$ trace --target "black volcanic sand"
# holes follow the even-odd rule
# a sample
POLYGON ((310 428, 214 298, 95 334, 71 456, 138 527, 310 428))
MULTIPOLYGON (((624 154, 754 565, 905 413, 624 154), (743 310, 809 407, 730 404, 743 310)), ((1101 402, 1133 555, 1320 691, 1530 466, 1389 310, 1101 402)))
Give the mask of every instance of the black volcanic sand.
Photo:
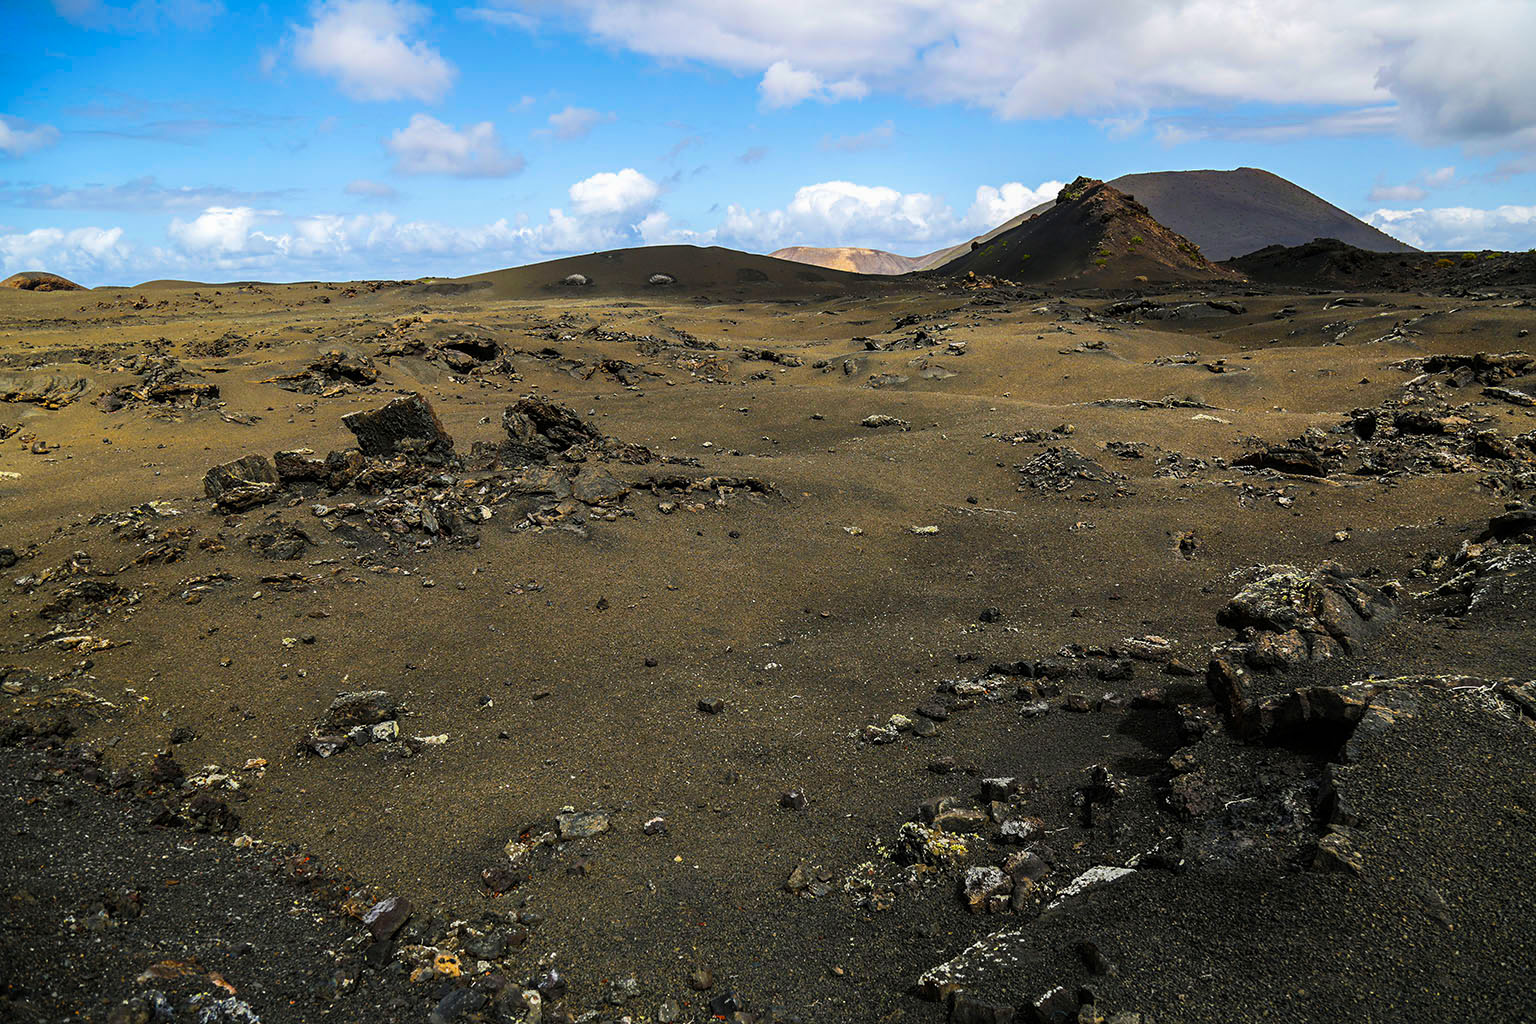
MULTIPOLYGON (((1135 661, 1130 679, 1068 683, 1090 699, 1166 686, 1166 702, 1024 717, 1015 698, 954 712, 934 736, 868 746, 857 735, 989 665, 1158 634, 1196 671, 1228 632, 1215 615, 1261 565, 1337 562, 1418 595, 1518 492, 1481 462, 1387 477, 1292 477, 1215 465, 1397 398, 1417 371, 1391 365, 1423 355, 1515 352, 1536 313, 1510 296, 1242 294, 1154 296, 1171 305, 1237 298, 1243 313, 1104 317, 1109 297, 901 285, 828 272, 777 293, 715 254, 693 269, 682 250, 655 265, 679 283, 604 295, 594 257, 547 275, 428 284, 155 285, 74 293, 0 295, 0 394, 85 380, 79 400, 0 402, 0 543, 19 554, 0 589, 0 665, 18 685, 0 697, 10 740, 33 751, 5 755, 3 1015, 12 1020, 96 1019, 151 987, 182 1001, 216 970, 263 1021, 422 1018, 455 984, 367 962, 359 907, 398 894, 417 907, 397 944, 454 945, 451 922, 525 913, 527 938, 495 961, 514 989, 555 964, 570 982, 566 1008, 653 1021, 667 998, 694 1021, 731 985, 750 1009, 811 1021, 943 1021, 948 1009, 915 994, 918 976, 999 928, 1024 927, 1022 967, 987 978, 977 995, 1018 1006, 1056 985, 1096 987, 1101 1007, 1157 1020, 1512 1020, 1530 1017, 1534 738, 1528 722, 1458 691, 1427 690, 1410 725, 1372 738, 1353 784, 1364 873, 1320 873, 1285 858, 1136 873, 1046 915, 967 913, 949 869, 875 907, 860 899, 860 865, 894 878, 886 853, 923 798, 976 795, 982 777, 1022 776, 1057 859, 1047 894, 1092 865, 1124 864, 1181 826, 1163 799, 1183 717, 1216 718, 1202 682, 1135 661), (386 546, 328 531, 311 507, 372 499, 356 492, 298 497, 227 516, 202 494, 205 469, 247 454, 350 446, 341 417, 415 391, 430 401, 460 450, 502 439, 501 411, 530 391, 568 405, 603 433, 698 465, 603 465, 631 484, 664 470, 760 477, 773 494, 628 495, 629 515, 529 529, 517 506, 500 506, 470 546, 410 531, 386 546), (404 734, 445 739, 395 761, 373 743, 319 759, 296 746, 340 691, 383 689, 405 705, 404 734), (186 820, 186 792, 145 780, 163 750, 188 774, 222 765, 242 786, 217 793, 240 821, 219 835, 146 820, 166 802, 186 820), (546 831, 563 807, 609 811, 611 830, 544 851, 514 890, 492 897, 481 882, 509 840, 546 831), (96 396, 141 380, 148 351, 219 387, 218 398, 134 400, 109 413, 96 396), (374 359, 378 382, 305 395, 262 381, 303 370, 331 348, 374 359), (1066 445, 1125 479, 1022 488, 1019 466, 1066 445), (284 898, 260 871, 294 846, 338 881, 284 898), (1074 801, 1097 764, 1126 782, 1113 827, 1086 823, 1074 801), (454 333, 494 340, 505 363, 462 372, 430 354, 454 333), (144 912, 94 932, 70 927, 104 892, 139 889, 144 912), (52 781, 86 745, 139 783, 52 781), (67 580, 108 571, 117 597, 50 612, 67 580), (261 558, 247 540, 293 524, 312 540, 295 561, 261 558), (172 982, 134 982, 154 962, 197 956, 201 971, 172 982), (1073 948, 1089 937, 1116 970, 1090 978, 1073 948), (791 896, 784 882, 802 862, 825 894, 791 896), (859 425, 876 412, 908 421, 910 430, 859 425), (614 983, 632 975, 636 994, 605 1003, 614 983), (699 967, 715 972, 707 993, 686 984, 699 967), (588 289, 554 284, 572 271, 592 274, 588 289), (804 811, 779 806, 791 788, 806 791, 804 811), (631 363, 627 386, 601 360, 631 363), (180 874, 196 889, 162 892, 180 874)), ((1418 673, 1530 678, 1530 593, 1492 612, 1457 617, 1417 598, 1363 653, 1296 683, 1418 673)), ((1261 750, 1218 735, 1211 755, 1255 774, 1313 772, 1336 752, 1261 750)), ((1450 398, 1504 436, 1536 431, 1536 412, 1466 387, 1450 398)))

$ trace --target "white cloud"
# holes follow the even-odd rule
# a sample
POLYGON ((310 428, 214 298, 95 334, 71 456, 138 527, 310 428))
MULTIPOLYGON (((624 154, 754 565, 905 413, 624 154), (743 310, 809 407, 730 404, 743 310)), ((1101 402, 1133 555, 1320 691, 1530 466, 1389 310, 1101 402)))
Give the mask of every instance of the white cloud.
POLYGON ((701 232, 673 226, 669 215, 662 211, 653 211, 635 227, 644 245, 674 245, 678 244, 709 245, 715 244, 716 230, 701 232))
POLYGON ((1505 205, 1490 209, 1466 207, 1418 208, 1401 210, 1377 209, 1364 219, 1389 234, 1419 248, 1437 251, 1476 249, 1526 250, 1536 247, 1536 206, 1505 205))
POLYGON ((52 145, 57 141, 59 133, 54 126, 43 124, 34 124, 15 117, 0 114, 0 152, 10 156, 19 156, 52 145))
POLYGON ((931 241, 940 234, 955 232, 957 225, 952 212, 942 200, 924 193, 903 193, 885 186, 867 186, 845 181, 831 181, 801 187, 784 210, 759 211, 731 205, 718 233, 727 243, 765 250, 796 242, 818 245, 858 244, 884 248, 931 241))
POLYGON ((561 140, 572 140, 586 137, 596 125, 616 121, 616 115, 611 112, 605 114, 594 109, 571 106, 567 106, 562 110, 549 116, 548 120, 549 128, 546 132, 561 140))
POLYGON ((70 230, 54 228, 40 228, 24 233, 0 234, 0 270, 7 274, 24 270, 41 270, 71 276, 93 273, 122 267, 130 257, 130 250, 122 243, 123 232, 121 228, 82 227, 70 230))
MULTIPOLYGON (((468 273, 582 251, 667 242, 710 243, 714 232, 695 232, 674 225, 656 206, 661 186, 632 168, 597 174, 569 186, 570 213, 554 208, 542 223, 503 219, 465 226, 428 221, 401 221, 389 212, 295 216, 248 206, 211 206, 189 220, 174 218, 167 228, 170 249, 117 247, 117 265, 131 260, 139 276, 177 276, 206 279, 235 271, 284 279, 320 276, 343 279, 388 273, 416 276, 433 273, 468 273)), ((13 253, 51 252, 66 245, 64 234, 50 229, 32 236, 0 236, 0 254, 10 266, 13 253)), ((365 193, 376 183, 361 181, 351 191, 365 193)), ((115 228, 110 242, 116 246, 122 232, 115 228)), ((72 243, 78 247, 88 240, 82 235, 72 243)))
POLYGON ((784 209, 750 210, 735 204, 729 207, 717 234, 724 244, 765 251, 792 244, 865 246, 902 252, 936 248, 988 230, 1041 203, 1054 200, 1063 183, 1050 180, 1033 189, 1018 182, 979 187, 965 217, 958 217, 943 199, 924 193, 905 193, 885 186, 867 186, 845 181, 831 181, 801 187, 784 209))
POLYGON ((867 85, 855 78, 829 82, 814 72, 795 68, 788 60, 779 60, 767 67, 759 84, 763 107, 768 110, 788 108, 810 99, 828 102, 861 98, 868 93, 867 85))
POLYGON ((286 251, 288 239, 255 230, 256 223, 274 214, 260 212, 250 207, 236 207, 210 207, 189 223, 175 218, 167 231, 170 236, 185 252, 215 256, 238 256, 256 253, 274 253, 286 251))
POLYGON ((406 0, 323 0, 312 8, 313 26, 294 28, 295 57, 300 67, 335 78, 346 95, 357 100, 391 100, 411 98, 434 103, 449 91, 457 70, 429 45, 406 37, 429 17, 429 11, 406 0))
POLYGON ((567 0, 559 6, 576 14, 595 38, 658 58, 693 60, 761 76, 764 106, 788 106, 812 98, 835 98, 828 83, 854 83, 933 101, 953 101, 980 106, 1007 118, 1106 115, 1225 102, 1376 109, 1372 116, 1304 126, 1337 132, 1406 129, 1426 137, 1528 144, 1536 124, 1536 62, 1529 59, 1530 40, 1536 37, 1536 7, 1527 0, 1370 0, 1342 5, 1334 0, 1105 0, 1086 17, 1082 3, 1061 0, 772 0, 567 0))
POLYGON ((1051 179, 1032 189, 1016 181, 997 187, 984 185, 977 188, 974 201, 962 225, 971 234, 982 234, 1008 221, 1022 213, 1048 202, 1053 202, 1065 183, 1051 179))
POLYGON ((589 218, 623 218, 649 209, 660 195, 660 185, 631 167, 615 172, 602 172, 574 184, 568 189, 574 210, 581 216, 589 218))
POLYGON ((405 128, 392 135, 384 144, 396 159, 395 170, 408 174, 441 174, 465 177, 501 177, 521 172, 525 160, 518 154, 505 152, 492 122, 481 122, 458 130, 426 114, 415 114, 405 128))

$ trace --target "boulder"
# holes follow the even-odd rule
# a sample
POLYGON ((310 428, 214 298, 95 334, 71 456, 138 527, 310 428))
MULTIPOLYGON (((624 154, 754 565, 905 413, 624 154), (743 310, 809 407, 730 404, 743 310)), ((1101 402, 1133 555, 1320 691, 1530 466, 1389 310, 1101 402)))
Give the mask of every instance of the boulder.
POLYGON ((562 453, 577 445, 602 442, 603 435, 580 418, 572 409, 536 395, 526 395, 505 410, 501 421, 513 448, 531 460, 536 460, 550 453, 562 453))
POLYGON ((212 468, 204 476, 204 486, 207 496, 214 499, 219 508, 226 511, 241 511, 275 500, 280 490, 279 478, 271 462, 264 456, 252 454, 212 468))
POLYGON ((381 458, 399 454, 420 456, 443 461, 453 455, 453 441, 429 403, 419 393, 392 400, 379 409, 346 414, 341 421, 357 438, 362 454, 370 458, 381 458))

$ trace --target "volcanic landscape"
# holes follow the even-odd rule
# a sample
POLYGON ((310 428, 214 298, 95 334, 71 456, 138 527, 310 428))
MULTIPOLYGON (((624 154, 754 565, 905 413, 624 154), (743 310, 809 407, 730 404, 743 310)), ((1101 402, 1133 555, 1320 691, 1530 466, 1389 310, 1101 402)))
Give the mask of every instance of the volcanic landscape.
POLYGON ((879 277, 715 248, 635 248, 457 279, 289 284, 162 282, 87 290, 25 274, 0 291, 0 900, 0 1016, 9 1021, 940 1022, 1516 1021, 1534 1019, 1536 808, 1536 355, 1536 255, 1367 251, 1329 238, 1215 262, 1114 185, 1079 178, 1047 209, 920 272, 879 277))

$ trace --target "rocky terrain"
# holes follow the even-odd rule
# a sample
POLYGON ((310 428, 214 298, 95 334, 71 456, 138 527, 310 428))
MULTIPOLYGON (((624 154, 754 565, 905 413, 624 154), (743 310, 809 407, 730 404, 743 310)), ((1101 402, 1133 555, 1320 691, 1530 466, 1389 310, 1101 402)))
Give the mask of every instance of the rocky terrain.
POLYGON ((1514 1021, 1533 1017, 1530 871, 1536 838, 1536 374, 1528 277, 1278 279, 1210 264, 1108 186, 1083 182, 1061 206, 1122 248, 1034 279, 1001 265, 931 277, 869 278, 717 249, 635 249, 456 280, 288 284, 158 282, 134 288, 0 292, 0 766, 0 1018, 7 1021, 874 1022, 1514 1021))

